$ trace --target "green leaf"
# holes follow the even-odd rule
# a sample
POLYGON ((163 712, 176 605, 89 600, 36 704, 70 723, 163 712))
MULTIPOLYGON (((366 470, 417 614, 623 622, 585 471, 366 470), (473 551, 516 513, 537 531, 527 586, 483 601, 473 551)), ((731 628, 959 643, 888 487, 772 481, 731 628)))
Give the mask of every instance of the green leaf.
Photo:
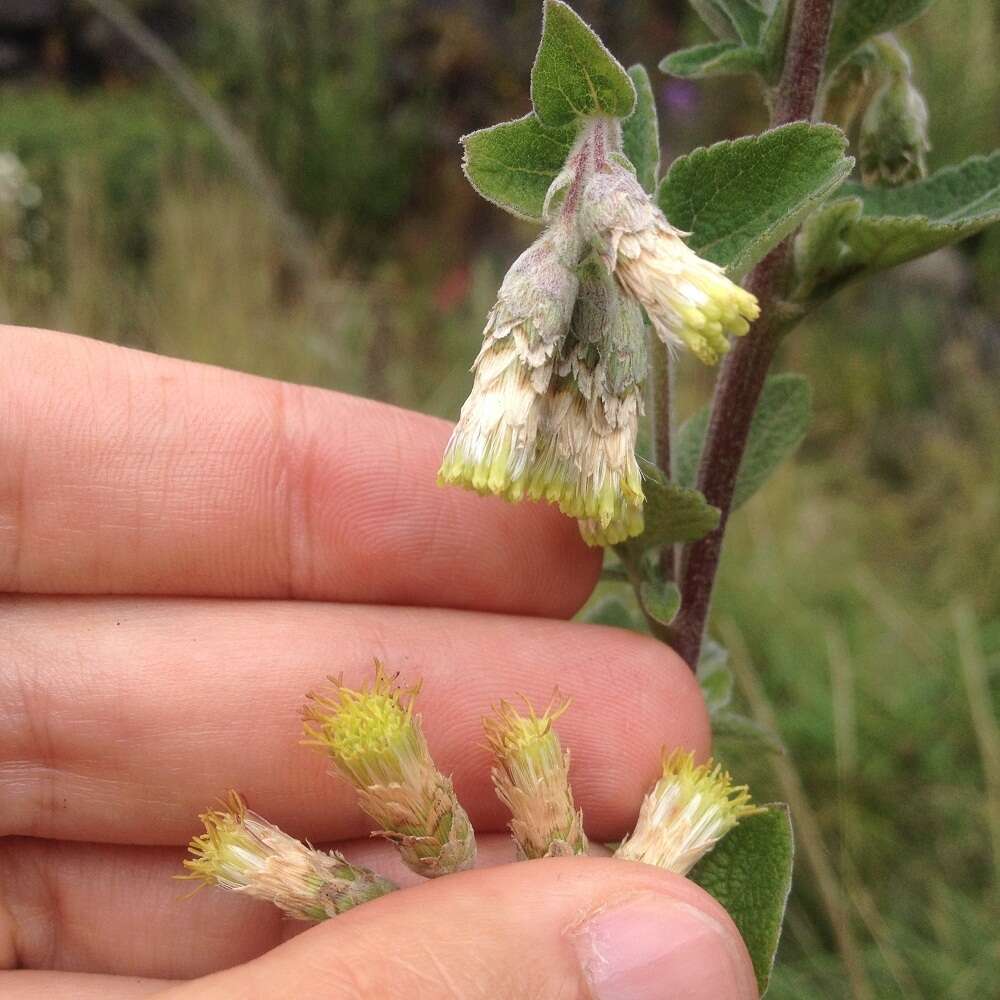
POLYGON ((766 991, 779 940, 787 900, 791 885, 794 850, 793 834, 787 805, 778 803, 767 806, 765 811, 745 818, 705 857, 695 866, 689 877, 723 905, 742 934, 752 961, 761 995, 766 991))
POLYGON ((758 45, 764 65, 763 76, 768 83, 774 85, 778 84, 783 66, 791 2, 787 0, 776 0, 765 24, 758 45))
POLYGON ((877 271, 929 253, 941 247, 961 240, 1000 220, 1000 150, 988 156, 975 156, 959 164, 942 169, 924 180, 895 188, 865 189, 855 184, 845 185, 842 194, 862 200, 861 218, 847 229, 843 237, 850 252, 844 265, 852 270, 877 271))
POLYGON ((546 193, 563 166, 575 136, 575 128, 554 129, 544 126, 534 114, 530 113, 522 118, 473 132, 461 138, 464 148, 463 169, 467 178, 479 194, 489 201, 519 217, 533 221, 541 221, 546 193))
POLYGON ((847 231, 861 217, 863 204, 860 198, 838 198, 824 204, 807 219, 795 239, 794 252, 795 277, 792 298, 797 301, 807 301, 815 288, 822 286, 841 273, 849 266, 850 250, 844 238, 847 231))
POLYGON ((748 45, 753 45, 758 41, 766 16, 758 4, 749 0, 691 0, 692 5, 709 27, 721 38, 726 39, 737 36, 748 45))
POLYGON ((618 596, 607 596, 597 600, 581 617, 586 623, 622 628, 639 632, 645 631, 640 619, 618 596))
POLYGON ((912 20, 929 7, 933 0, 839 0, 831 28, 827 59, 827 72, 831 73, 857 48, 873 36, 889 31, 912 20))
POLYGON ((745 46, 737 42, 721 41, 679 50, 665 57, 659 64, 659 69, 666 74, 686 78, 702 78, 721 75, 733 75, 749 73, 762 73, 765 67, 762 54, 758 49, 745 46))
MULTIPOLYGON (((768 376, 751 424, 748 441, 736 483, 732 506, 734 511, 748 500, 802 441, 811 419, 811 390, 807 380, 802 376, 791 372, 768 376)), ((709 410, 706 406, 683 424, 678 433, 676 467, 678 483, 688 485, 694 482, 709 421, 709 410)))
POLYGON ((640 586, 639 597, 644 610, 653 620, 662 625, 670 625, 676 616, 681 604, 681 596, 680 591, 676 584, 671 581, 651 579, 642 581, 640 586))
POLYGON ((692 233, 687 242, 699 254, 727 268, 731 276, 738 277, 769 252, 847 177, 854 161, 843 155, 847 140, 836 126, 794 123, 764 133, 702 148, 674 161, 657 194, 658 203, 674 226, 692 233))
POLYGON ((724 709, 710 715, 713 738, 719 740, 730 740, 750 749, 761 750, 777 754, 785 754, 785 748, 778 735, 762 726, 754 720, 737 712, 724 709))
POLYGON ((696 673, 710 716, 713 717, 727 707, 731 700, 734 686, 734 678, 731 670, 728 666, 728 653, 725 648, 710 638, 706 638, 703 644, 696 673))
POLYGON ((616 547, 632 553, 641 552, 650 547, 695 540, 705 536, 718 526, 719 510, 708 504, 700 492, 670 482, 656 466, 646 460, 638 459, 644 478, 643 484, 646 500, 644 512, 645 528, 642 534, 616 547))
POLYGON ((628 74, 634 85, 637 97, 635 109, 631 115, 622 122, 622 135, 623 151, 635 168, 638 180, 646 191, 651 194, 655 191, 659 171, 660 151, 658 120, 654 96, 647 71, 640 63, 629 68, 628 74))
POLYGON ((572 9, 560 0, 546 0, 543 17, 542 38, 531 73, 531 97, 534 109, 540 120, 547 125, 556 127, 568 125, 583 117, 602 114, 625 119, 631 114, 636 102, 636 93, 632 81, 622 66, 610 53, 598 37, 572 9))

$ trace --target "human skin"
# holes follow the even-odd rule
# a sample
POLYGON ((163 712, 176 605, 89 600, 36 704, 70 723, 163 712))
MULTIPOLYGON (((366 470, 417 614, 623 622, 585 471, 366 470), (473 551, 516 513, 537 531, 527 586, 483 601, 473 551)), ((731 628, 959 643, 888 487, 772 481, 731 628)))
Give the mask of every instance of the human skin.
POLYGON ((629 632, 569 622, 596 582, 600 557, 580 542, 575 525, 548 506, 506 503, 436 486, 435 473, 450 427, 441 421, 349 396, 261 379, 45 331, 0 326, 0 970, 3 998, 298 997, 672 998, 734 1000, 757 996, 745 948, 725 912, 694 884, 651 867, 596 857, 513 864, 503 809, 492 792, 480 718, 501 698, 522 695, 546 705, 556 686, 573 704, 557 726, 572 755, 572 783, 592 841, 612 840, 626 832, 657 773, 661 747, 686 746, 705 757, 710 739, 706 713, 691 671, 663 645, 629 632), (302 698, 331 674, 355 685, 369 678, 375 656, 408 682, 423 678, 419 707, 432 753, 470 814, 480 842, 480 869, 425 884, 402 870, 389 844, 374 840, 347 784, 329 776, 322 757, 299 743, 302 698), (266 904, 208 889, 184 900, 184 885, 173 881, 201 813, 230 788, 241 790, 254 810, 286 830, 398 878, 405 889, 314 927, 291 923, 266 904))

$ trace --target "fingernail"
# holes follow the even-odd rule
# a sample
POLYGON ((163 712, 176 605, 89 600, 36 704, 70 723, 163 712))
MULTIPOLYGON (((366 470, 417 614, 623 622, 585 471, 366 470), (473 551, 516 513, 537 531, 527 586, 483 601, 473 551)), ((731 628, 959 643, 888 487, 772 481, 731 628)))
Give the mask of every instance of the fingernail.
POLYGON ((742 947, 729 930, 702 910, 677 900, 648 895, 600 911, 571 931, 581 966, 595 1000, 753 1000, 758 996, 742 947))

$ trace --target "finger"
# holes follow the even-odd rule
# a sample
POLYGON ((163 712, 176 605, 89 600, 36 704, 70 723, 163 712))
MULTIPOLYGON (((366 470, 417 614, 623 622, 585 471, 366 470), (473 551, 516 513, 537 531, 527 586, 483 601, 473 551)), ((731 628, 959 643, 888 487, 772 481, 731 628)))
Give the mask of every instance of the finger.
POLYGON ((600 555, 581 544, 575 524, 548 506, 507 504, 435 485, 436 470, 450 429, 445 422, 353 397, 290 385, 48 332, 0 327, 0 590, 13 592, 154 594, 278 597, 460 607, 568 617, 584 602, 596 578, 600 555))
MULTIPOLYGON (((0 968, 24 968, 178 979, 192 978, 248 961, 308 928, 310 924, 284 919, 274 905, 212 888, 192 893, 192 883, 177 881, 186 852, 181 848, 115 846, 20 838, 0 838, 0 914, 5 908, 8 920, 0 922, 0 968)), ((367 838, 335 845, 354 863, 369 866, 400 886, 409 888, 423 881, 401 864, 397 851, 384 840, 367 838)), ((487 867, 515 861, 511 837, 498 833, 478 836, 477 866, 487 867)))
POLYGON ((230 787, 240 789, 269 820, 317 841, 366 835, 371 825, 358 811, 348 784, 330 776, 324 756, 300 745, 303 696, 340 672, 352 686, 370 680, 374 655, 408 682, 424 679, 418 703, 431 749, 479 830, 502 829, 508 819, 492 791, 481 721, 498 699, 525 695, 540 707, 548 702, 556 685, 573 703, 556 727, 572 756, 571 778, 588 831, 596 839, 613 839, 629 825, 657 771, 661 746, 686 746, 706 754, 711 736, 700 691, 688 668, 664 645, 624 630, 466 612, 272 602, 19 598, 0 602, 0 798, 0 833, 123 843, 184 843, 196 830, 195 817, 230 787))
POLYGON ((0 995, 7 1000, 131 1000, 161 992, 169 985, 166 981, 79 973, 68 973, 37 971, 0 972, 0 995))
POLYGON ((690 881, 648 866, 612 860, 574 858, 547 860, 464 873, 378 899, 308 931, 253 962, 164 992, 164 1000, 214 1000, 233 996, 291 998, 321 994, 331 998, 400 996, 410 998, 489 997, 493 1000, 553 1000, 584 995, 602 1000, 746 1000, 757 997, 751 964, 740 936, 721 907, 690 881))

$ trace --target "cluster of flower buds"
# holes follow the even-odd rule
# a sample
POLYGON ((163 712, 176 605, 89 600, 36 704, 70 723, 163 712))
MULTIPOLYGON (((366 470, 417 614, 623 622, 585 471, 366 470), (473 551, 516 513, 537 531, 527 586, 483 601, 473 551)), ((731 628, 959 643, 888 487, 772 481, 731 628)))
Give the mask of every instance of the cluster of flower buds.
POLYGON ((730 281, 719 267, 692 252, 620 158, 620 129, 614 121, 600 120, 585 128, 546 200, 554 216, 539 238, 513 263, 486 323, 483 346, 473 366, 474 385, 444 455, 438 481, 516 500, 547 500, 578 521, 588 544, 614 544, 643 531, 643 493, 635 449, 647 363, 643 312, 659 337, 670 346, 687 346, 703 363, 714 364, 729 348, 728 335, 744 335, 759 312, 755 297, 730 281))
POLYGON ((558 703, 555 699, 540 717, 527 703, 528 715, 522 715, 508 702, 502 701, 492 718, 484 719, 484 727, 496 764, 492 771, 492 779, 498 797, 511 811, 510 827, 519 859, 528 859, 586 854, 589 846, 583 830, 582 813, 576 809, 569 783, 569 752, 563 750, 552 724, 568 707, 568 700, 558 703))
POLYGON ((752 805, 747 787, 733 785, 729 774, 711 760, 703 765, 695 765, 691 751, 676 750, 664 756, 661 777, 643 801, 634 833, 622 842, 615 854, 617 858, 648 863, 684 876, 727 833, 742 819, 762 810, 752 805))
POLYGON ((428 879, 471 868, 476 858, 476 842, 469 818, 457 799, 451 781, 435 767, 422 732, 420 716, 413 713, 413 704, 418 688, 402 690, 377 662, 372 685, 355 691, 335 680, 332 695, 311 694, 305 712, 305 742, 326 751, 338 771, 355 786, 360 807, 379 827, 377 832, 397 845, 403 862, 414 872, 428 879))
POLYGON ((207 812, 200 817, 206 831, 191 841, 189 850, 193 857, 183 862, 189 873, 178 877, 196 880, 272 903, 293 919, 323 920, 396 889, 396 885, 366 868, 351 864, 338 852, 323 852, 293 838, 247 809, 239 794, 231 792, 225 807, 207 812))

